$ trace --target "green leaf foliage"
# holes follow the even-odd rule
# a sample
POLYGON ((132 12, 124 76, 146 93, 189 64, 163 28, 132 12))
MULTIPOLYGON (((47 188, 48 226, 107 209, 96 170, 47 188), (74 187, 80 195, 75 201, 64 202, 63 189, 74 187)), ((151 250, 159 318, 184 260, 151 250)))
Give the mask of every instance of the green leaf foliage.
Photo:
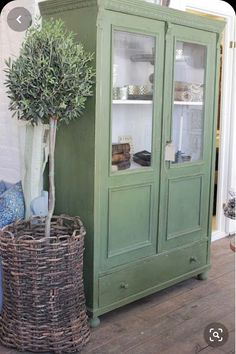
POLYGON ((82 43, 76 43, 74 33, 67 30, 62 20, 51 20, 45 21, 44 19, 40 25, 39 22, 28 30, 26 37, 21 48, 19 57, 13 61, 10 58, 6 63, 6 83, 8 97, 10 98, 10 110, 14 112, 19 119, 29 121, 34 125, 40 122, 48 125, 50 118, 54 117, 58 119, 58 123, 63 122, 69 123, 70 120, 78 118, 83 112, 87 98, 92 95, 92 88, 94 81, 95 72, 92 66, 93 54, 85 52, 82 43))

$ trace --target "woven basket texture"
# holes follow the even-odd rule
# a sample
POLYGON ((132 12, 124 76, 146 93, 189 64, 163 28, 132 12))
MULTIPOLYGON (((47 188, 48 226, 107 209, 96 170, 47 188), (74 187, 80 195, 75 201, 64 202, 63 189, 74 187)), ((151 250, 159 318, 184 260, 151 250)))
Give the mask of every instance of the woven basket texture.
POLYGON ((51 234, 50 239, 44 238, 45 218, 35 217, 28 220, 19 221, 4 228, 0 233, 0 248, 3 271, 3 291, 4 295, 0 329, 0 339, 3 345, 23 351, 41 352, 68 353, 80 351, 89 340, 90 333, 86 311, 83 278, 83 258, 85 230, 79 217, 70 217, 62 215, 53 217, 51 225, 51 234))

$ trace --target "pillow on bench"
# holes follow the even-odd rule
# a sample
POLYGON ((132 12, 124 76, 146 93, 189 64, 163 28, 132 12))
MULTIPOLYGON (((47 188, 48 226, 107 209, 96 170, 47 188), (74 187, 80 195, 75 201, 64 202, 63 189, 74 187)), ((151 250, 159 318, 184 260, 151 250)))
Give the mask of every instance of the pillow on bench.
MULTIPOLYGON (((19 219, 23 219, 25 214, 24 199, 22 187, 21 182, 17 182, 19 183, 13 184, 11 187, 9 184, 5 184, 5 191, 1 194, 0 195, 0 228, 2 228, 7 225, 19 219)), ((3 186, 1 182, 0 186, 3 186)), ((3 191, 3 187, 2 188, 3 191)))

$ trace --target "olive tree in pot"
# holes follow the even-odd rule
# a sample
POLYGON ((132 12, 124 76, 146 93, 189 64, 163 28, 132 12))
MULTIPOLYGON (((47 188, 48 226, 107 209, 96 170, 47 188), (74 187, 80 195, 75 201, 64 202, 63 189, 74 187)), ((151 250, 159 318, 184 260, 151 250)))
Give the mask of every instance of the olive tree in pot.
POLYGON ((1 231, 0 244, 3 266, 4 288, 4 300, 0 338, 3 344, 22 350, 26 350, 43 352, 51 350, 58 353, 78 351, 88 341, 89 333, 85 304, 82 273, 83 259, 83 240, 85 233, 83 225, 79 218, 65 216, 57 217, 53 216, 55 204, 54 158, 57 128, 64 123, 68 124, 72 120, 76 119, 81 116, 84 110, 87 97, 92 95, 92 89, 95 73, 92 65, 93 55, 86 52, 81 44, 75 42, 75 34, 67 30, 61 20, 52 19, 35 25, 29 29, 21 49, 19 57, 13 61, 9 59, 6 63, 6 85, 10 102, 10 109, 18 119, 28 121, 35 125, 41 122, 49 125, 49 193, 48 214, 46 218, 33 218, 21 221, 6 227, 1 231), (10 264, 9 259, 14 260, 10 264))

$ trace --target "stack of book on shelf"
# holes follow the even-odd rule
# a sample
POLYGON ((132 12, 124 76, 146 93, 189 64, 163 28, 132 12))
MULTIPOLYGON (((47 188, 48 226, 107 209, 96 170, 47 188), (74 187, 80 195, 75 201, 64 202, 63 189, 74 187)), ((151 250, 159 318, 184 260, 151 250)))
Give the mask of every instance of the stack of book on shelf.
POLYGON ((112 170, 114 171, 119 170, 123 170, 129 168, 130 168, 131 163, 130 160, 130 144, 128 143, 116 143, 112 144, 112 170))
POLYGON ((151 164, 151 153, 148 151, 145 150, 138 152, 133 155, 133 158, 134 162, 135 162, 141 165, 142 166, 150 166, 151 164))

